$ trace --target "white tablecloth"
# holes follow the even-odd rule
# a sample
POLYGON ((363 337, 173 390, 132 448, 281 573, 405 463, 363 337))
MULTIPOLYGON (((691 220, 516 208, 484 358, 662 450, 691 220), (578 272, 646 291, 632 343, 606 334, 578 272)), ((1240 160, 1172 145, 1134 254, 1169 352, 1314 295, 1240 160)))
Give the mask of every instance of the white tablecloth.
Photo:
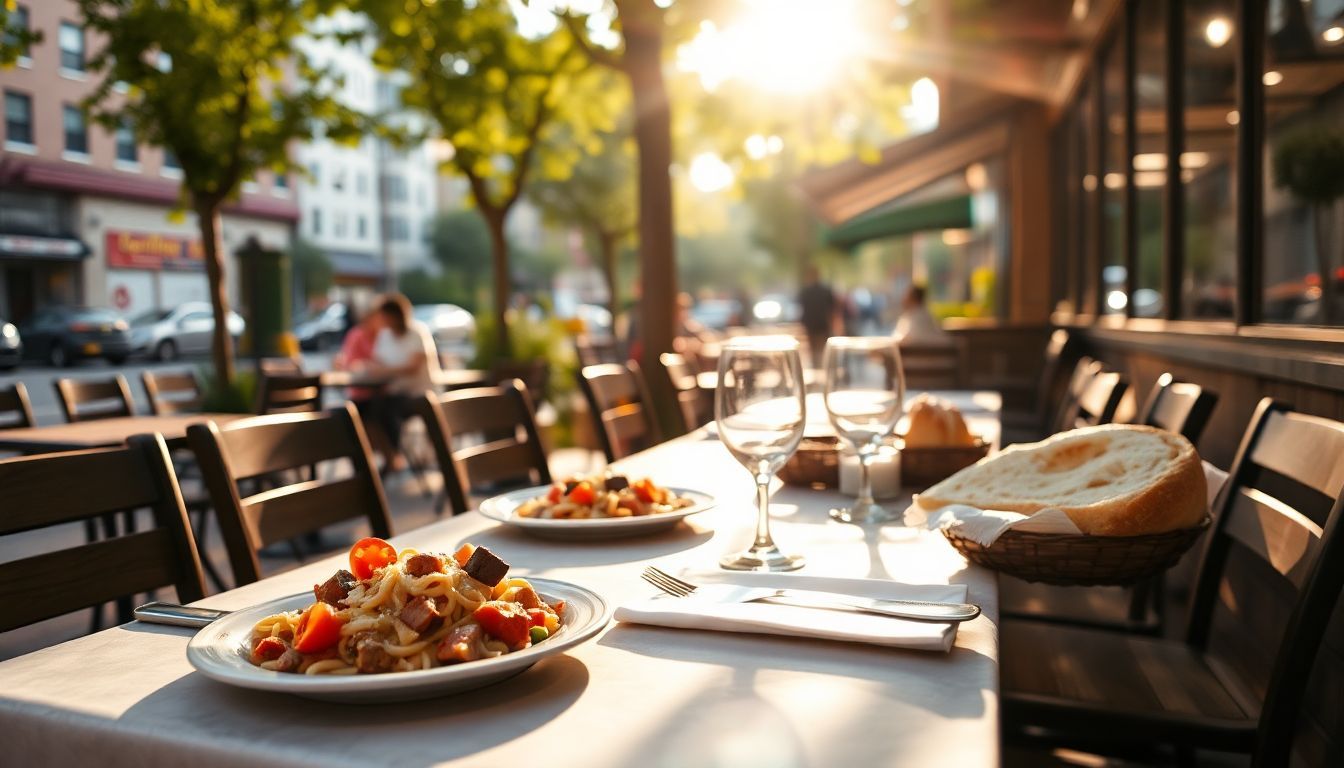
MULTIPOLYGON (((133 623, 0 663, 0 733, 5 733, 2 764, 31 765, 295 766, 462 765, 592 766, 832 765, 993 766, 998 761, 997 593, 992 573, 967 565, 938 534, 895 526, 869 530, 829 521, 825 510, 844 501, 838 495, 785 487, 774 496, 774 534, 781 546, 808 556, 807 572, 928 583, 964 582, 985 615, 962 626, 950 654, 904 651, 849 643, 613 624, 593 641, 491 688, 426 702, 357 707, 235 689, 205 679, 188 665, 184 650, 191 631, 133 623)), ((449 552, 464 539, 489 546, 515 565, 515 572, 569 580, 596 589, 614 604, 652 592, 637 576, 646 563, 673 569, 712 566, 719 554, 743 547, 751 538, 753 489, 750 477, 717 442, 699 432, 627 461, 627 471, 652 474, 665 483, 704 489, 718 496, 719 506, 668 532, 644 538, 586 544, 539 541, 470 513, 397 536, 397 544, 449 552)), ((202 605, 233 610, 303 590, 327 578, 345 558, 341 555, 205 600, 202 605)))

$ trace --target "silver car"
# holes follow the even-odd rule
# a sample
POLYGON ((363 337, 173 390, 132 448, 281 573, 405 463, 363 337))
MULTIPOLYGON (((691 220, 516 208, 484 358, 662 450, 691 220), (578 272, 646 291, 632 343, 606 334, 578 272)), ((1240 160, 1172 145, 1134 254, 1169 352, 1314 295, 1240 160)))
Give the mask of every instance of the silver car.
POLYGON ((469 360, 475 353, 476 324, 472 315, 464 309, 454 304, 440 304, 416 305, 413 309, 414 318, 425 324, 430 329, 440 354, 469 360))
MULTIPOLYGON (((146 354, 161 361, 170 361, 187 354, 204 354, 210 352, 214 327, 213 307, 208 302, 187 302, 170 309, 148 311, 133 319, 131 325, 131 344, 133 352, 146 354)), ((245 330, 245 320, 235 312, 230 311, 228 323, 230 334, 236 342, 245 330)))

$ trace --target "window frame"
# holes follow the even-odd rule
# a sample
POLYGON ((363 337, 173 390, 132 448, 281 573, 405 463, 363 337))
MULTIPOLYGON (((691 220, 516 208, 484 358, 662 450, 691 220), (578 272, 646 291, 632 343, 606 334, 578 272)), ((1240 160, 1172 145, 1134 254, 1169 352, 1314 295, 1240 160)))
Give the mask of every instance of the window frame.
POLYGON ((80 25, 69 21, 63 20, 59 23, 57 35, 57 46, 59 54, 60 70, 67 72, 76 72, 82 74, 87 71, 87 42, 84 28, 80 25), (65 32, 68 28, 78 34, 79 46, 77 50, 67 49, 64 44, 66 37, 65 32), (67 56, 78 56, 78 60, 72 67, 71 62, 67 60, 67 56))
POLYGON ((62 104, 62 121, 63 153, 86 156, 90 155, 89 138, 89 127, 87 118, 82 110, 76 105, 67 102, 62 104), (71 130, 69 122, 71 115, 77 115, 80 127, 78 143, 79 147, 72 146, 71 138, 75 135, 71 130))
POLYGON ((35 141, 36 135, 33 102, 31 94, 19 90, 6 88, 3 92, 3 98, 5 134, 4 140, 6 145, 11 144, 32 148, 36 146, 35 141), (15 139, 12 132, 11 125, 9 107, 11 96, 25 101, 27 106, 26 139, 15 139))

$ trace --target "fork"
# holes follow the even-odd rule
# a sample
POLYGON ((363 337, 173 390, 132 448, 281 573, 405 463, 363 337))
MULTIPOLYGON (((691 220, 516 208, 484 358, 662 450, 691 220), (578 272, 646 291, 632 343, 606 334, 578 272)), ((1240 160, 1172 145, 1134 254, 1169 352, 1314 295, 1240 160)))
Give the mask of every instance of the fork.
MULTIPOLYGON (((731 587, 733 594, 723 601, 735 603, 762 601, 806 607, 836 610, 850 610, 911 620, 947 623, 956 623, 973 619, 980 614, 980 607, 976 604, 906 600, 873 599, 842 596, 824 592, 769 588, 731 587)), ((640 574, 643 579, 663 592, 674 597, 687 597, 697 592, 698 586, 673 576, 650 565, 640 574)))

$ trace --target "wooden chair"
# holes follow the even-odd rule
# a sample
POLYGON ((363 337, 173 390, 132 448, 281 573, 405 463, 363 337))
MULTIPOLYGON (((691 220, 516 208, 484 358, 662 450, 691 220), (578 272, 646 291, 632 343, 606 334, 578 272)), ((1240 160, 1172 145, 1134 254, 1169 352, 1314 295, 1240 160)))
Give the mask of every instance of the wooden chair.
POLYGON ((958 346, 944 345, 931 345, 901 344, 900 349, 901 360, 907 389, 925 390, 958 389, 961 385, 961 354, 958 346))
POLYGON ((1076 338, 1064 329, 1056 329, 1052 333, 1045 350, 1042 371, 1035 410, 1040 435, 1048 435, 1054 427, 1058 404, 1067 390, 1069 382, 1060 378, 1067 369, 1065 367, 1077 346, 1076 338))
POLYGON ((637 362, 630 361, 624 364, 604 364, 584 367, 578 373, 578 381, 592 416, 594 429, 608 462, 612 462, 653 446, 661 441, 657 420, 651 405, 652 401, 637 362))
POLYGON ((320 411, 322 407, 322 387, 320 375, 263 374, 259 380, 256 411, 263 415, 282 413, 303 413, 320 411))
POLYGON ((575 347, 580 367, 584 367, 621 362, 620 352, 615 339, 597 339, 582 333, 574 338, 575 347))
POLYGON ((125 417, 134 415, 134 408, 130 389, 124 377, 118 374, 109 379, 95 380, 81 380, 66 378, 57 379, 54 384, 62 410, 68 422, 72 423, 109 418, 125 417))
POLYGON ((539 438, 532 401, 524 382, 516 379, 498 386, 459 390, 443 394, 428 393, 416 404, 435 450, 443 478, 444 492, 435 506, 441 514, 445 497, 454 515, 472 509, 469 497, 474 488, 496 493, 510 488, 550 484, 552 480, 545 452, 539 438))
POLYGON ((36 425, 30 400, 25 385, 21 382, 16 382, 11 386, 0 390, 0 429, 32 427, 36 425))
POLYGON ((675 393, 685 432, 690 432, 713 420, 713 404, 706 392, 698 386, 696 371, 683 355, 675 353, 663 353, 660 357, 660 363, 670 383, 671 390, 675 393))
POLYGON ((7 535, 149 507, 156 523, 153 528, 63 550, 47 552, 0 564, 0 631, 7 631, 60 615, 174 585, 179 603, 193 602, 204 597, 202 567, 164 441, 160 435, 141 435, 130 438, 126 447, 49 454, 0 460, 0 488, 4 488, 5 514, 0 516, 0 535, 7 535))
POLYGON ((144 371, 142 375, 142 381, 152 413, 156 415, 170 415, 196 412, 200 411, 203 395, 196 377, 191 371, 163 373, 144 371))
POLYGON ((258 374, 263 375, 286 375, 297 376, 305 373, 299 360, 289 357, 272 357, 261 359, 258 364, 258 374))
MULTIPOLYGON (((1004 731, 1011 736, 1038 728, 1093 750, 1145 743, 1171 743, 1183 751, 1200 748, 1249 753, 1255 766, 1286 766, 1317 655, 1344 585, 1344 423, 1296 413, 1266 397, 1257 407, 1217 502, 1215 520, 1205 543, 1185 638, 1169 640, 1030 622, 1006 623, 1001 630, 1004 731)), ((1333 668, 1337 690, 1340 652, 1332 648, 1322 662, 1333 668)))
POLYGON ((1176 381, 1171 373, 1164 373, 1159 376, 1139 413, 1137 422, 1183 435, 1193 444, 1197 444, 1218 401, 1218 395, 1194 383, 1176 381))
POLYGON ((1067 428, 1078 428, 1112 423, 1121 401, 1128 388, 1128 382, 1120 373, 1101 370, 1091 379, 1078 398, 1071 421, 1066 421, 1067 428))
POLYGON ((328 412, 278 414, 240 420, 221 426, 213 422, 189 426, 186 437, 199 463, 220 524, 237 585, 251 583, 261 577, 257 551, 267 545, 314 532, 330 524, 356 518, 366 518, 375 536, 386 538, 392 534, 385 492, 373 464, 367 436, 352 403, 328 412), (276 484, 275 478, 292 470, 342 459, 348 460, 353 471, 342 478, 324 480, 314 473, 312 479, 276 484), (263 477, 271 478, 268 488, 245 496, 239 482, 263 477))
POLYGON ((496 385, 506 385, 517 379, 522 381, 525 385, 534 405, 546 401, 549 389, 550 373, 550 364, 545 358, 525 361, 498 360, 491 365, 487 375, 488 380, 496 385))

